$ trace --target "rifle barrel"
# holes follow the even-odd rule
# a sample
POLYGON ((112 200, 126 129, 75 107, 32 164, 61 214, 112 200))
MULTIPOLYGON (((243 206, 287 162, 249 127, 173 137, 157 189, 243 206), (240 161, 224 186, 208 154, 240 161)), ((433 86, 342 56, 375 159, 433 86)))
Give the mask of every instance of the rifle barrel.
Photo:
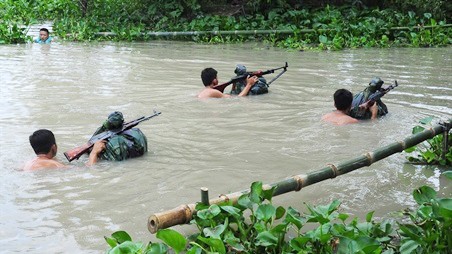
POLYGON ((273 73, 278 70, 282 69, 286 70, 288 68, 288 64, 286 61, 284 66, 273 69, 272 69, 265 71, 247 72, 244 74, 233 78, 229 81, 215 86, 212 88, 219 90, 220 92, 224 92, 224 89, 229 85, 239 80, 244 79, 251 75, 251 76, 255 75, 260 77, 260 76, 268 74, 273 73))

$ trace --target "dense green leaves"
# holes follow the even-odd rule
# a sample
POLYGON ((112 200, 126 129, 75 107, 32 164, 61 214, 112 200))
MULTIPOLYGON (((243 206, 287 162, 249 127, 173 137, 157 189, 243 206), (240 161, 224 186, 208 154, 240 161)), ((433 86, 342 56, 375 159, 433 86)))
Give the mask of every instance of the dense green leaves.
POLYGON ((146 246, 140 243, 134 243, 128 234, 123 231, 116 232, 110 237, 104 237, 110 246, 108 253, 122 254, 131 253, 168 253, 172 250, 177 253, 184 252, 190 254, 213 253, 324 253, 363 254, 380 253, 384 254, 405 253, 446 253, 452 241, 450 230, 452 223, 452 198, 438 198, 436 192, 431 187, 423 186, 413 191, 413 196, 420 207, 415 211, 406 213, 412 223, 398 223, 399 229, 394 229, 392 220, 384 220, 379 223, 373 220, 374 212, 368 212, 365 222, 359 222, 357 217, 347 223, 349 215, 338 212, 340 205, 340 201, 334 201, 327 205, 315 206, 307 205, 309 213, 302 213, 290 207, 287 210, 281 207, 275 208, 266 196, 261 183, 257 182, 252 185, 251 191, 240 198, 242 204, 198 205, 199 211, 192 222, 196 224, 200 230, 190 242, 177 232, 170 229, 158 230, 157 237, 165 243, 151 243, 146 246), (302 233, 302 228, 307 224, 312 229, 302 233), (285 236, 293 229, 295 230, 289 239, 285 236), (245 219, 248 214, 251 220, 245 219))
MULTIPOLYGON (((407 153, 413 153, 414 155, 407 156, 408 161, 415 163, 430 164, 437 165, 448 166, 452 165, 452 133, 449 132, 448 137, 448 151, 443 151, 444 147, 444 135, 437 135, 432 138, 425 141, 421 143, 416 146, 408 148, 404 150, 407 153)), ((431 126, 431 123, 434 118, 430 116, 422 119, 419 121, 421 125, 413 127, 412 133, 415 134, 424 131, 427 127, 431 126)))
MULTIPOLYGON (((312 48, 338 50, 345 48, 370 47, 411 46, 417 47, 447 45, 451 44, 451 27, 443 27, 446 22, 444 12, 441 8, 444 4, 439 0, 430 0, 439 12, 418 11, 402 4, 402 8, 391 8, 394 0, 387 0, 385 6, 389 9, 379 9, 374 6, 369 8, 359 8, 347 2, 339 3, 337 7, 329 5, 316 9, 311 7, 318 6, 313 2, 306 4, 293 4, 288 1, 252 1, 256 4, 245 4, 247 8, 232 15, 215 10, 216 4, 210 1, 192 0, 177 1, 173 0, 132 0, 128 1, 114 0, 86 0, 82 1, 60 0, 26 1, 5 0, 0 2, 0 43, 11 43, 24 42, 31 39, 25 36, 26 27, 41 20, 54 20, 54 32, 61 39, 88 41, 101 39, 108 40, 145 40, 152 39, 146 32, 161 31, 278 30, 292 30, 293 34, 242 35, 205 35, 177 37, 177 39, 190 40, 213 43, 240 42, 258 39, 275 46, 298 49, 312 48), (114 36, 99 37, 98 32, 113 32, 114 36), (406 27, 402 29, 391 29, 395 27, 406 27)), ((407 0, 395 0, 400 4, 407 0)), ((423 3, 418 6, 428 6, 423 3)))

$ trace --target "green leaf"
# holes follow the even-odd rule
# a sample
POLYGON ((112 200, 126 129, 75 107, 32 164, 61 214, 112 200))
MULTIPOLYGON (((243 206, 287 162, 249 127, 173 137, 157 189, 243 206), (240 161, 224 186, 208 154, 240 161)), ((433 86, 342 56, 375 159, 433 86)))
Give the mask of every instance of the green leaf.
MULTIPOLYGON (((202 254, 202 250, 203 252, 202 248, 196 245, 194 245, 185 253, 188 254, 202 254)), ((150 252, 152 253, 145 253, 148 254, 153 254, 155 253, 150 252)), ((160 254, 160 253, 156 253, 156 254, 160 254)), ((166 254, 164 253, 162 253, 162 254, 166 254)))
POLYGON ((146 254, 166 254, 168 251, 168 246, 163 243, 153 243, 148 246, 146 254))
POLYGON ((437 194, 435 190, 428 186, 423 186, 413 191, 413 197, 418 204, 420 205, 425 203, 430 202, 431 199, 435 199, 437 194))
POLYGON ((242 215, 241 210, 235 207, 231 206, 220 206, 220 210, 221 209, 225 211, 229 214, 236 218, 240 218, 242 215))
POLYGON ((445 172, 444 172, 441 174, 450 179, 452 179, 452 171, 450 170, 445 172))
POLYGON ((276 186, 273 186, 271 189, 265 190, 262 191, 262 197, 266 200, 271 201, 275 190, 276 188, 276 186))
POLYGON ((202 219, 207 220, 209 220, 213 218, 219 214, 220 214, 221 211, 218 205, 214 204, 207 209, 202 210, 197 212, 196 216, 197 216, 202 219))
POLYGON ((376 250, 380 247, 380 243, 376 240, 368 236, 358 236, 355 241, 359 247, 359 249, 365 253, 376 253, 376 250))
POLYGON ((439 214, 445 218, 447 218, 450 220, 452 217, 452 199, 448 198, 443 198, 437 200, 439 207, 439 214))
POLYGON ((161 240, 170 247, 172 248, 178 253, 185 249, 187 242, 184 236, 182 235, 178 232, 174 230, 170 229, 162 229, 157 231, 156 237, 161 240))
POLYGON ((281 223, 283 224, 279 224, 270 230, 271 233, 277 235, 284 235, 286 233, 287 229, 287 224, 281 223))
POLYGON ((120 244, 126 241, 132 241, 132 239, 128 233, 124 231, 115 231, 111 236, 120 244))
POLYGON ((409 241, 404 242, 401 246, 399 250, 401 254, 410 254, 414 253, 415 250, 420 246, 417 242, 412 240, 407 240, 409 241))
POLYGON ((259 233, 256 238, 258 240, 256 243, 256 245, 263 246, 267 246, 265 247, 272 246, 276 246, 278 243, 278 238, 268 231, 264 231, 264 232, 259 233))
POLYGON ((260 204, 261 202, 262 186, 262 182, 253 182, 251 186, 251 192, 249 193, 249 197, 251 201, 257 204, 260 204))
POLYGON ((224 254, 226 253, 226 249, 222 240, 211 238, 206 238, 199 236, 198 235, 198 239, 208 245, 212 248, 214 252, 218 252, 222 254, 224 254))
POLYGON ((287 211, 287 214, 284 220, 286 222, 294 224, 297 228, 299 230, 302 228, 303 224, 300 218, 300 214, 298 211, 291 207, 289 207, 287 211))
POLYGON ((422 156, 427 163, 431 163, 436 160, 436 154, 433 152, 429 150, 428 150, 423 153, 422 152, 422 156))
POLYGON ((250 199, 248 195, 245 194, 245 195, 240 196, 237 203, 239 206, 245 209, 245 208, 250 209, 252 209, 253 205, 253 203, 250 199))
POLYGON ((143 247, 143 244, 139 242, 136 243, 131 241, 126 241, 117 246, 117 247, 120 251, 120 253, 139 253, 139 251, 141 251, 143 247))
POLYGON ((338 218, 343 222, 345 222, 346 219, 350 217, 349 216, 348 214, 344 214, 342 213, 338 215, 338 218))
POLYGON ((109 246, 113 248, 114 247, 118 245, 118 242, 113 238, 109 238, 111 237, 104 236, 104 238, 109 245, 109 246))
POLYGON ((416 134, 421 132, 425 130, 425 128, 421 126, 415 126, 412 130, 412 134, 416 134))
POLYGON ((371 222, 372 220, 372 216, 373 218, 374 211, 370 212, 366 215, 366 220, 367 222, 371 222))
POLYGON ((404 150, 406 153, 410 153, 415 151, 416 150, 416 146, 415 146, 408 148, 404 150))
POLYGON ((239 251, 244 251, 245 249, 245 248, 241 243, 239 238, 235 237, 233 232, 231 231, 226 231, 223 238, 223 241, 232 247, 234 250, 239 251))
POLYGON ((203 232, 206 237, 209 237, 217 239, 221 239, 221 235, 224 231, 226 228, 226 226, 222 224, 219 225, 213 228, 205 228, 204 227, 203 232))
POLYGON ((328 42, 328 38, 327 37, 323 35, 319 35, 319 42, 325 44, 328 42))
POLYGON ((284 207, 280 206, 278 206, 276 210, 276 215, 275 219, 277 220, 283 217, 286 211, 284 207))
POLYGON ((399 224, 399 227, 402 232, 406 234, 405 235, 413 240, 418 241, 422 241, 422 240, 419 233, 423 230, 414 225, 408 224, 399 224))
POLYGON ((338 236, 339 240, 339 243, 337 247, 337 253, 344 254, 351 254, 356 253, 359 251, 359 247, 357 243, 353 240, 349 238, 341 236, 338 236))
POLYGON ((422 205, 418 208, 417 213, 417 214, 422 220, 426 219, 429 219, 432 213, 432 206, 426 206, 422 205))
POLYGON ((262 220, 266 222, 270 220, 276 214, 276 210, 274 206, 269 204, 263 204, 258 207, 255 214, 257 219, 262 220))

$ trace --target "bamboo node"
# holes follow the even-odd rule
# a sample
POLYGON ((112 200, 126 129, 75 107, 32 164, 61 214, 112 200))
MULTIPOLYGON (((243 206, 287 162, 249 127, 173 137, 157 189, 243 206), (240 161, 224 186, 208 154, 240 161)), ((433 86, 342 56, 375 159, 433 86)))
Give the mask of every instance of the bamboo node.
POLYGON ((434 128, 430 127, 429 130, 431 131, 432 135, 433 138, 436 134, 436 132, 434 128))
POLYGON ((398 142, 401 146, 403 151, 404 150, 406 149, 406 145, 405 141, 398 141, 398 142))
POLYGON ((220 194, 219 197, 219 198, 223 199, 224 202, 229 202, 229 197, 228 196, 224 194, 220 194))
POLYGON ((334 164, 327 164, 332 170, 334 174, 334 176, 330 178, 334 178, 338 176, 339 174, 339 172, 337 168, 334 164))
POLYGON ((303 178, 298 175, 296 175, 292 177, 297 183, 297 187, 296 187, 295 191, 300 191, 302 189, 303 185, 303 178))
POLYGON ((368 165, 366 166, 370 166, 373 162, 374 164, 374 159, 373 154, 372 152, 368 152, 363 155, 368 159, 368 165))

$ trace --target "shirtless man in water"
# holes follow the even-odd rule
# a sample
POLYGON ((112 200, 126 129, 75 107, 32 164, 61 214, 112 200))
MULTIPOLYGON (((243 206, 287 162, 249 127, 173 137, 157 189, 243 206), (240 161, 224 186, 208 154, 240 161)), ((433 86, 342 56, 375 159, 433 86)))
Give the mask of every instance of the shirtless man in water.
MULTIPOLYGON (((63 168, 67 166, 58 161, 54 158, 57 153, 57 147, 54 135, 51 131, 45 129, 41 129, 34 132, 29 138, 30 143, 35 152, 37 157, 31 160, 24 165, 24 170, 49 169, 63 168)), ((98 156, 105 148, 105 141, 99 141, 94 144, 93 150, 90 154, 89 159, 87 165, 92 165, 97 162, 98 156)))
MULTIPOLYGON (((198 98, 221 98, 230 97, 232 96, 228 94, 224 94, 220 91, 212 87, 218 85, 217 72, 215 69, 211 68, 205 68, 201 73, 201 78, 205 88, 199 93, 198 98)), ((251 88, 258 80, 257 76, 247 77, 247 82, 246 86, 238 96, 247 96, 248 93, 251 88)))
MULTIPOLYGON (((357 123, 360 121, 348 115, 349 111, 350 112, 353 99, 353 96, 351 92, 345 89, 338 89, 334 94, 334 103, 336 110, 323 116, 322 120, 338 125, 343 125, 357 123)), ((375 102, 374 105, 368 109, 371 111, 372 115, 371 119, 377 119, 378 108, 375 102)))

